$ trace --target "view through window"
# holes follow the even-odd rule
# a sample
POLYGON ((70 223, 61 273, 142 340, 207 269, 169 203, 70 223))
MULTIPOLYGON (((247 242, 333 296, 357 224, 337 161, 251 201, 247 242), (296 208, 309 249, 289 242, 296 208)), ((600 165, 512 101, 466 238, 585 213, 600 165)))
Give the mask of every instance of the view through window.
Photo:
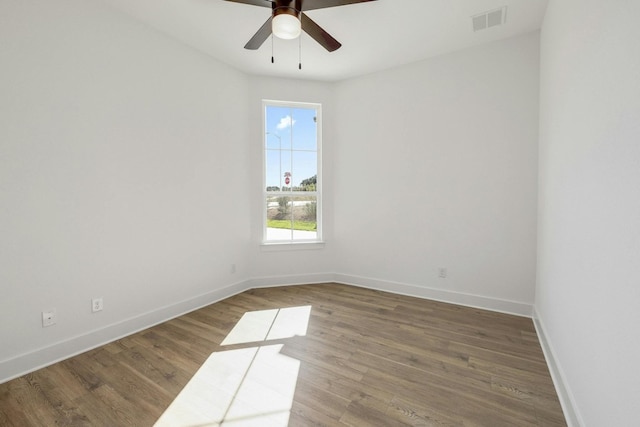
POLYGON ((320 104, 295 103, 274 101, 264 101, 264 207, 264 241, 280 243, 285 242, 312 242, 321 240, 321 178, 320 174, 321 110, 320 104))

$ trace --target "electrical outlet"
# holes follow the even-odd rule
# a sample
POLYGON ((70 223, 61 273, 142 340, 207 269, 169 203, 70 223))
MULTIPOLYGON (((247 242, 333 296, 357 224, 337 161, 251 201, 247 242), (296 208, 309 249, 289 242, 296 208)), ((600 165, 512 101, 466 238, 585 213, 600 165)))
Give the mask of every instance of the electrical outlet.
POLYGON ((447 269, 443 267, 440 267, 438 270, 438 274, 439 278, 446 278, 447 276, 447 269))
POLYGON ((45 327, 51 326, 57 323, 57 313, 55 308, 51 308, 53 309, 48 309, 42 312, 42 326, 45 327))
POLYGON ((92 299, 92 312, 96 312, 104 310, 103 309, 103 298, 101 297, 97 298, 92 299))

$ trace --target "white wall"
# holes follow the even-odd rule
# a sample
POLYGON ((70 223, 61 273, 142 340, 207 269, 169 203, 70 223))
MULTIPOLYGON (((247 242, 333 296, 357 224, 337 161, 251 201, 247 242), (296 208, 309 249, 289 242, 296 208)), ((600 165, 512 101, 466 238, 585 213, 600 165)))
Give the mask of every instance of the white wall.
POLYGON ((170 39, 99 3, 68 0, 49 2, 28 0, 0 2, 0 38, 3 42, 0 71, 0 342, 0 381, 252 286, 334 280, 529 315, 535 278, 536 187, 538 112, 538 33, 440 57, 409 66, 335 84, 247 76, 170 39), (279 251, 261 249, 262 98, 323 103, 324 247, 315 250, 279 251), (52 307, 58 310, 58 325, 42 329, 40 311, 52 307), (105 311, 91 314, 90 299, 104 296, 105 311), (436 278, 439 266, 448 268, 449 278, 436 278))
POLYGON ((640 51, 640 28, 637 23, 640 12, 640 1, 551 0, 545 17, 541 41, 541 95, 538 263, 535 309, 553 357, 552 365, 566 388, 563 398, 572 410, 568 414, 573 421, 585 426, 637 426, 640 397, 640 342, 638 331, 640 320, 640 51))
POLYGON ((246 76, 96 3, 79 0, 40 1, 0 1, 0 237, 0 379, 37 366, 44 354, 47 362, 175 314, 176 310, 216 298, 216 291, 248 277, 249 215, 248 176, 235 166, 249 161, 246 148, 247 86, 246 76), (58 324, 42 329, 40 314, 46 308, 57 308, 58 324), (94 314, 90 312, 90 299, 99 296, 104 297, 104 311, 94 314), (229 269, 234 262, 239 270, 234 276, 229 269))
POLYGON ((336 134, 334 164, 336 259, 336 271, 364 284, 380 283, 384 287, 400 281, 398 291, 463 302, 468 295, 483 296, 467 300, 472 304, 495 304, 497 299, 516 303, 494 306, 509 311, 529 310, 533 301, 535 276, 539 50, 539 33, 532 34, 442 56, 407 66, 339 83, 336 89, 336 134), (448 268, 448 278, 438 279, 438 267, 448 268))

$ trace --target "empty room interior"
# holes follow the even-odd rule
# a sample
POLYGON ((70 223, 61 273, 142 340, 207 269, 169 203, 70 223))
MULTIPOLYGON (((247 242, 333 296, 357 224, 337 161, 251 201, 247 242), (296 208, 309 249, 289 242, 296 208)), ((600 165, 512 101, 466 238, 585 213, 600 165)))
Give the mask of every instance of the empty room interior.
POLYGON ((504 425, 637 426, 640 395, 640 61, 639 0, 459 0, 295 1, 239 0, 0 0, 0 424, 5 425, 504 425), (279 13, 294 18, 302 32, 289 40, 275 31, 279 13))

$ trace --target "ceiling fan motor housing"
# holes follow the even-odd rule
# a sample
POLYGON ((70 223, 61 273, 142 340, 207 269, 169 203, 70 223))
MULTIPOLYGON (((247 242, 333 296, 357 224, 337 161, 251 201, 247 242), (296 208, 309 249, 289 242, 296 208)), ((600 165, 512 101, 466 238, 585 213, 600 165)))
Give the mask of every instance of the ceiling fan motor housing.
POLYGON ((300 14, 302 5, 300 1, 279 0, 273 3, 273 17, 283 14, 287 14, 295 17, 299 19, 300 14))

